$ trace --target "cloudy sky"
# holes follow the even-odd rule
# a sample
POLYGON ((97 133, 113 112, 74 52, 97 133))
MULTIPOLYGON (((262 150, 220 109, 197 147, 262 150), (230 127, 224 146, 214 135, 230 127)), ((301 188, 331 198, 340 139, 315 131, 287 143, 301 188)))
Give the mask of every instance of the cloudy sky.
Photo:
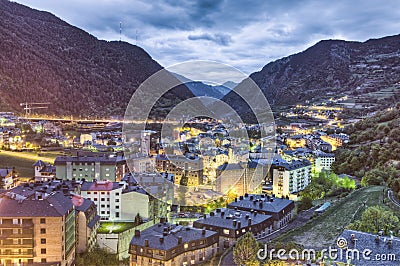
POLYGON ((339 39, 365 41, 370 38, 376 38, 400 33, 400 1, 394 0, 381 1, 359 0, 344 1, 336 0, 317 1, 277 0, 208 0, 202 1, 176 0, 28 0, 18 0, 16 1, 37 9, 49 11, 66 21, 89 32, 100 39, 120 40, 119 26, 122 21, 122 40, 141 46, 156 60, 164 66, 195 59, 212 60, 232 65, 247 74, 259 70, 268 62, 303 50, 322 39, 339 39))

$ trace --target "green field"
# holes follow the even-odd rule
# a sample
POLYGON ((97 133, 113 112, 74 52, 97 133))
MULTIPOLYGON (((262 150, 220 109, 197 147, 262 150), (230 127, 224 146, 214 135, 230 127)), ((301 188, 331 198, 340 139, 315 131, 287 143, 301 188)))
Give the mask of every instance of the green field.
POLYGON ((55 158, 60 155, 60 152, 42 152, 38 154, 37 152, 17 152, 5 151, 1 150, 0 153, 0 168, 11 167, 15 167, 20 177, 26 178, 30 178, 34 176, 34 169, 32 165, 38 160, 41 160, 48 163, 54 163, 55 158))
POLYGON ((101 222, 97 232, 102 234, 111 233, 120 233, 127 230, 132 228, 135 227, 135 223, 133 222, 114 222, 116 223, 110 222, 101 222))
POLYGON ((356 218, 359 218, 361 214, 367 207, 376 205, 380 203, 382 199, 382 193, 383 187, 377 186, 372 186, 355 191, 341 200, 336 202, 324 213, 311 220, 303 226, 290 231, 274 240, 275 241, 286 242, 293 241, 306 247, 321 248, 325 248, 331 245, 334 245, 336 239, 340 234, 344 228, 356 218))

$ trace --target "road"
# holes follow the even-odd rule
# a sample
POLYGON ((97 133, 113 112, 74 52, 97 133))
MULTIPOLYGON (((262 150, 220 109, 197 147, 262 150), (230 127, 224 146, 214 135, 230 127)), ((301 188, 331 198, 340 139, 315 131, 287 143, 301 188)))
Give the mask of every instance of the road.
POLYGON ((392 202, 392 203, 400 209, 400 204, 394 197, 393 192, 392 190, 388 190, 388 197, 392 202))
MULTIPOLYGON (((301 226, 305 224, 310 218, 314 212, 317 207, 314 207, 306 211, 303 211, 298 214, 295 219, 290 222, 287 226, 276 231, 266 237, 262 239, 258 239, 258 241, 263 242, 268 242, 271 240, 276 238, 282 234, 293 229, 301 226)), ((232 266, 236 265, 233 260, 233 251, 231 251, 220 261, 219 265, 224 266, 232 266)))

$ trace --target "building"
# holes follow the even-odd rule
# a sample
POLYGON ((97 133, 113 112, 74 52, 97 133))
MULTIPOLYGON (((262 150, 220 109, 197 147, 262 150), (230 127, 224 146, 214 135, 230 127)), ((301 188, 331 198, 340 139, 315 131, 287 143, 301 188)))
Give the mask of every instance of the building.
POLYGON ((331 153, 327 153, 319 151, 318 150, 315 154, 314 159, 314 168, 316 173, 320 173, 322 171, 331 171, 332 167, 332 165, 335 161, 335 155, 331 153))
POLYGON ((229 248, 231 246, 237 241, 237 239, 247 232, 251 232, 256 237, 264 237, 272 232, 273 228, 273 220, 271 215, 261 214, 252 210, 250 211, 246 211, 235 209, 228 209, 225 208, 221 209, 217 209, 209 214, 200 219, 196 220, 192 225, 196 228, 205 229, 217 232, 219 236, 219 245, 221 249, 229 248))
POLYGON ((143 265, 162 265, 167 266, 190 265, 196 265, 209 258, 215 254, 218 250, 218 234, 213 231, 188 227, 179 225, 173 225, 165 222, 161 222, 142 231, 136 230, 135 234, 130 243, 129 253, 130 253, 130 266, 143 265))
POLYGON ((338 134, 334 134, 321 136, 321 139, 326 142, 332 145, 332 151, 336 150, 337 148, 342 146, 343 144, 348 143, 349 139, 349 135, 342 133, 338 134))
POLYGON ((76 253, 80 254, 92 249, 96 243, 97 237, 97 230, 99 227, 100 216, 97 213, 97 208, 93 201, 84 198, 78 195, 74 195, 72 198, 72 202, 75 207, 77 219, 77 226, 76 249, 76 253))
POLYGON ((188 159, 185 157, 173 155, 165 156, 167 155, 156 155, 156 170, 159 172, 166 172, 174 174, 174 183, 176 184, 190 186, 198 186, 203 184, 203 163, 201 158, 197 157, 192 159, 188 159))
POLYGON ((92 200, 97 205, 97 212, 103 221, 114 221, 135 222, 135 216, 139 215, 143 220, 151 220, 166 214, 166 204, 156 199, 147 193, 144 189, 137 185, 130 185, 125 182, 113 182, 106 180, 108 181, 83 182, 80 191, 82 197, 92 200))
POLYGON ((129 172, 125 158, 121 156, 113 154, 106 154, 86 153, 85 155, 69 156, 61 156, 56 158, 54 164, 56 167, 56 174, 57 178, 66 180, 79 179, 84 179, 87 181, 100 180, 121 181, 125 174, 129 172))
POLYGON ((273 222, 273 229, 276 230, 284 226, 294 217, 295 213, 295 206, 294 201, 282 198, 279 198, 262 194, 258 195, 252 195, 246 194, 235 199, 235 201, 227 205, 227 208, 240 210, 247 211, 255 211, 259 214, 271 215, 273 222))
POLYGON ((389 266, 399 266, 400 250, 400 238, 391 236, 384 236, 381 234, 374 234, 351 230, 344 230, 337 241, 338 245, 338 250, 337 254, 340 254, 336 260, 345 263, 349 262, 353 265, 368 266, 382 265, 389 266), (368 253, 364 252, 368 250, 368 253))
POLYGON ((250 161, 247 163, 242 163, 224 164, 217 168, 216 191, 225 194, 230 191, 237 195, 243 195, 246 193, 255 193, 261 191, 261 182, 264 180, 266 173, 264 173, 265 168, 261 165, 260 165, 255 161, 250 161))
POLYGON ((304 189, 311 181, 312 167, 311 162, 305 159, 288 161, 282 159, 280 160, 275 160, 272 165, 271 169, 272 173, 273 185, 273 194, 277 197, 291 197, 295 193, 297 193, 304 189))
POLYGON ((0 169, 0 189, 10 189, 16 186, 17 186, 18 182, 19 181, 18 176, 15 170, 11 168, 3 168, 5 169, 0 169))
POLYGON ((34 175, 35 181, 40 181, 45 182, 54 179, 56 175, 56 167, 50 164, 44 162, 40 160, 39 160, 33 164, 34 169, 35 173, 34 175))
POLYGON ((10 191, 3 194, 0 198, 0 265, 15 265, 41 263, 48 263, 52 265, 74 265, 75 255, 76 234, 75 221, 75 210, 70 198, 66 197, 60 192, 55 192, 48 194, 27 189, 20 189, 20 194, 10 191))

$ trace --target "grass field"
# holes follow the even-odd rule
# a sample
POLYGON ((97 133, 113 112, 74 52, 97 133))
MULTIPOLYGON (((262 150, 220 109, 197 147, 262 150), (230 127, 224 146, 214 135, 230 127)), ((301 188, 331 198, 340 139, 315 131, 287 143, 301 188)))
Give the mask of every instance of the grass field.
POLYGON ((18 172, 20 177, 26 178, 30 178, 34 176, 34 170, 32 165, 38 160, 42 160, 42 161, 50 163, 54 163, 55 158, 60 155, 60 152, 41 152, 39 156, 37 152, 18 152, 6 151, 2 150, 0 153, 0 168, 11 167, 15 167, 18 172))
POLYGON ((116 223, 110 222, 103 222, 99 224, 101 225, 97 231, 99 233, 119 233, 127 230, 131 228, 135 227, 135 223, 131 222, 114 222, 116 223))
POLYGON ((336 239, 342 231, 344 227, 350 223, 356 218, 360 217, 361 214, 367 207, 379 204, 382 200, 382 193, 383 187, 377 186, 373 186, 371 187, 363 188, 353 192, 345 198, 335 203, 324 213, 311 220, 303 226, 290 231, 276 239, 274 241, 286 242, 293 241, 306 247, 319 248, 324 248, 335 244, 336 239))

